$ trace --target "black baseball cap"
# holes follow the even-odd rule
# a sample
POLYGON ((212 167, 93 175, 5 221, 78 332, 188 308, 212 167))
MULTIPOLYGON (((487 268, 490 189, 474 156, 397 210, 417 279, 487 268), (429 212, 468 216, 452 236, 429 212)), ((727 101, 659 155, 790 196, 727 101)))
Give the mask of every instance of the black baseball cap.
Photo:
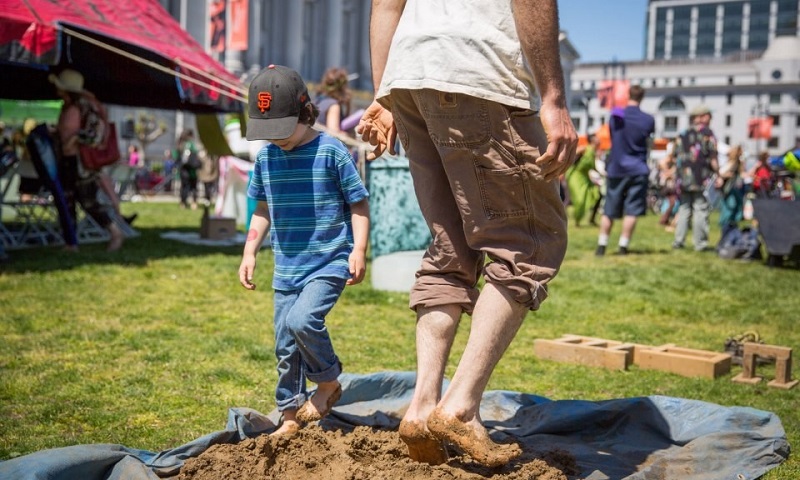
POLYGON ((248 108, 249 119, 247 125, 246 140, 271 140, 288 138, 294 131, 301 111, 310 101, 306 85, 299 73, 287 67, 278 65, 269 65, 254 78, 249 87, 248 108))

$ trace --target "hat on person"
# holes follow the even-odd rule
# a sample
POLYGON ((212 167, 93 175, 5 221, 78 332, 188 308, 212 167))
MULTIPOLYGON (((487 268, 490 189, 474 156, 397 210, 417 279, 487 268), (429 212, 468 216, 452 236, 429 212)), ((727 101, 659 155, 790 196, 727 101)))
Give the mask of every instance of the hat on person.
POLYGON ((690 117, 695 117, 703 115, 711 115, 711 111, 708 106, 702 104, 697 106, 690 111, 690 117))
POLYGON ((55 85, 58 89, 69 92, 78 93, 82 93, 85 91, 83 87, 84 85, 84 78, 82 74, 72 69, 65 69, 57 77, 54 73, 49 75, 49 81, 55 85))
POLYGON ((296 127, 300 113, 310 101, 306 85, 301 76, 295 71, 287 67, 278 65, 269 65, 254 78, 249 87, 248 108, 248 117, 246 136, 246 140, 271 140, 289 138, 292 134, 296 127))

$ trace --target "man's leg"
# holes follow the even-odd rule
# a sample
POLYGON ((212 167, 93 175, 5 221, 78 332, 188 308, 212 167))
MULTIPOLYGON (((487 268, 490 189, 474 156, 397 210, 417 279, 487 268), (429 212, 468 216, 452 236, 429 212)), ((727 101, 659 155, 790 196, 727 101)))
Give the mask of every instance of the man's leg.
POLYGON ((694 213, 693 232, 693 237, 694 249, 697 251, 704 251, 708 246, 709 233, 710 227, 709 223, 710 209, 710 204, 706 198, 702 193, 698 193, 692 200, 694 213))
POLYGON ((600 232, 598 236, 598 244, 597 249, 595 253, 598 256, 604 256, 608 243, 609 236, 613 226, 613 221, 608 215, 604 214, 601 218, 600 228, 600 232))
POLYGON ((413 460, 434 465, 447 462, 447 454, 442 442, 430 433, 426 425, 426 420, 441 398, 441 391, 445 369, 457 329, 462 309, 455 304, 430 308, 422 307, 417 308, 416 344, 417 362, 416 384, 413 397, 399 428, 400 436, 409 448, 409 455, 413 460))
POLYGON ((623 219, 622 226, 622 230, 621 235, 619 241, 620 253, 626 253, 637 223, 637 217, 633 215, 626 215, 623 219))
POLYGON ((517 445, 499 445, 494 443, 481 423, 479 410, 482 394, 494 369, 515 336, 528 310, 525 306, 518 303, 505 291, 488 282, 482 291, 475 308, 468 342, 452 381, 436 409, 428 418, 427 426, 434 434, 457 445, 479 463, 489 466, 502 465, 519 455, 521 451, 517 445))
POLYGON ((692 201, 691 194, 680 194, 680 203, 677 216, 677 225, 674 238, 673 248, 683 248, 689 228, 689 223, 692 216, 692 201))

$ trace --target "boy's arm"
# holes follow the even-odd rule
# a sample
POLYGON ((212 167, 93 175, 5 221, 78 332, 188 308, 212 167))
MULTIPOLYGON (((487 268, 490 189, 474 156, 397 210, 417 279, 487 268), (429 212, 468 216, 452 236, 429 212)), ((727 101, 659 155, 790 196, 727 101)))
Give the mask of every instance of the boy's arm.
POLYGON ((351 221, 353 230, 354 242, 354 247, 349 257, 349 265, 352 278, 347 281, 347 285, 354 285, 359 283, 364 279, 366 271, 366 254, 369 232, 369 206, 367 198, 350 205, 351 213, 351 221))
POLYGON ((254 290, 257 286, 252 282, 256 265, 256 256, 261 246, 264 237, 270 226, 270 217, 267 203, 264 201, 258 201, 254 212, 251 218, 249 231, 248 231, 242 259, 238 272, 240 282, 243 287, 249 290, 254 290))

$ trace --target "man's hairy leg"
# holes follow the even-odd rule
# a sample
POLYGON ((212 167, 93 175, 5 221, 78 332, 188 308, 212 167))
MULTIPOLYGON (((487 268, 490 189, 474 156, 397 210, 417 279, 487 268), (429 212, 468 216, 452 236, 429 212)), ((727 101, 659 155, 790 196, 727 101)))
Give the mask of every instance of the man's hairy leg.
POLYGON ((417 355, 417 376, 414 394, 408 409, 400 425, 399 431, 401 438, 409 447, 409 455, 413 460, 434 465, 446 462, 448 458, 443 443, 429 432, 426 425, 427 418, 440 399, 444 372, 460 318, 461 308, 455 305, 446 305, 431 308, 421 307, 417 309, 416 343, 417 355))
POLYGON ((507 291, 499 289, 488 282, 483 289, 474 310, 469 338, 463 355, 451 383, 435 410, 428 417, 427 426, 436 437, 454 443, 479 463, 489 466, 501 465, 520 455, 521 451, 517 445, 501 445, 494 443, 481 423, 479 413, 481 397, 487 385, 492 372, 515 336, 527 312, 527 308, 514 300, 507 291))

